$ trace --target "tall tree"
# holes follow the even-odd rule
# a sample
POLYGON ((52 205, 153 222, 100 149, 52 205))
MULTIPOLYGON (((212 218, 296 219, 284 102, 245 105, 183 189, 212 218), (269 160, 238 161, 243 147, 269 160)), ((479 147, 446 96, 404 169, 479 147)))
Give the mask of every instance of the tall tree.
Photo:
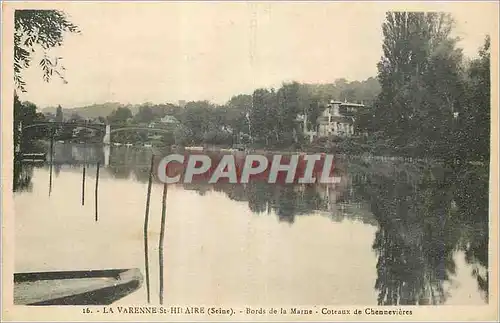
POLYGON ((395 147, 408 147, 425 139, 427 148, 430 144, 435 152, 444 134, 437 125, 444 122, 448 124, 454 108, 457 103, 457 95, 460 91, 460 84, 458 76, 458 66, 461 60, 461 52, 455 49, 455 40, 449 36, 453 27, 453 21, 450 15, 438 13, 400 12, 388 12, 383 27, 383 49, 384 55, 378 65, 378 78, 381 85, 381 91, 376 102, 374 111, 376 122, 385 136, 392 139, 395 147))
POLYGON ((297 141, 297 134, 298 124, 296 120, 298 113, 302 114, 306 109, 308 99, 301 100, 300 91, 300 85, 296 82, 285 84, 278 90, 279 109, 278 116, 280 124, 279 125, 280 133, 282 136, 282 140, 285 145, 291 144, 297 141))
POLYGON ((249 113, 252 107, 252 96, 250 95, 241 94, 241 95, 234 96, 227 102, 226 107, 227 107, 226 112, 227 111, 225 120, 227 124, 233 129, 235 134, 239 134, 241 132, 248 133, 248 119, 246 118, 246 114, 249 113))
POLYGON ((134 117, 134 121, 138 122, 139 123, 148 123, 154 120, 155 116, 152 106, 148 105, 142 105, 139 109, 139 110, 134 117))
POLYGON ((62 122, 63 120, 63 114, 62 107, 59 105, 56 110, 56 121, 58 122, 62 122))
POLYGON ((488 36, 479 52, 479 57, 472 61, 466 72, 466 104, 461 113, 457 116, 460 142, 462 145, 459 149, 461 153, 466 153, 468 159, 488 163, 490 155, 490 112, 491 108, 490 95, 491 86, 490 81, 490 37, 488 36))
POLYGON ((207 101, 193 101, 187 103, 185 107, 182 109, 179 117, 182 124, 189 129, 189 132, 192 136, 191 141, 195 143, 199 143, 203 142, 205 138, 213 137, 214 133, 222 128, 220 115, 220 111, 214 105, 207 101))
POLYGON ((83 117, 78 114, 77 112, 73 112, 69 119, 69 121, 74 122, 76 122, 83 121, 83 117))
POLYGON ((266 89, 258 89, 254 91, 252 98, 252 104, 251 109, 249 113, 249 129, 250 135, 255 143, 263 143, 267 145, 269 144, 270 137, 272 128, 268 125, 276 120, 276 115, 270 114, 268 109, 270 101, 271 101, 270 97, 276 94, 266 89))
POLYGON ((43 113, 37 112, 37 108, 35 104, 27 101, 22 103, 16 94, 14 97, 14 114, 13 123, 14 147, 20 144, 24 147, 29 144, 34 140, 39 139, 49 134, 48 129, 39 127, 29 128, 24 130, 22 129, 37 122, 38 121, 44 121, 45 117, 43 113))
POLYGON ((307 120, 307 126, 308 128, 303 130, 317 130, 318 124, 318 119, 326 108, 324 105, 320 105, 319 100, 316 98, 311 98, 306 110, 307 120))
POLYGON ((112 123, 124 123, 130 118, 132 118, 132 113, 130 109, 126 107, 119 107, 119 108, 113 111, 108 117, 108 121, 112 123))

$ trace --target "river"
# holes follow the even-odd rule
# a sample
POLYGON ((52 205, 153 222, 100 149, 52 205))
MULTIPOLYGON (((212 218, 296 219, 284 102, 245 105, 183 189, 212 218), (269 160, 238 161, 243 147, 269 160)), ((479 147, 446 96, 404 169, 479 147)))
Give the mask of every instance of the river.
MULTIPOLYGON (((488 170, 477 166, 452 171, 441 165, 410 164, 398 161, 363 161, 346 159, 337 162, 342 181, 336 184, 278 185, 256 182, 245 184, 197 184, 168 186, 165 246, 165 303, 198 305, 303 305, 330 304, 346 305, 449 304, 484 304, 488 302, 488 170)), ((152 152, 149 148, 106 147, 56 143, 51 177, 49 164, 16 164, 14 201, 15 205, 15 272, 119 268, 140 268, 144 275, 143 230, 149 163, 152 152), (98 221, 95 221, 95 180, 97 160, 101 163, 98 193, 98 221), (82 206, 82 171, 85 163, 85 202, 82 206)), ((152 301, 158 304, 158 248, 163 184, 155 180, 152 190, 149 233, 152 301)), ((145 286, 118 303, 146 303, 145 286)))

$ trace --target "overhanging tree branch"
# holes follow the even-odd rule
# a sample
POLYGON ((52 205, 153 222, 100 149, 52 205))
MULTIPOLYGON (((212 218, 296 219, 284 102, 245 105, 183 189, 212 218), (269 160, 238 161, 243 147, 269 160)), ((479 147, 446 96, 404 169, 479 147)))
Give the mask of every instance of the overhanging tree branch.
POLYGON ((14 44, 14 79, 16 88, 24 92, 26 91, 26 83, 22 76, 22 71, 31 66, 33 55, 38 51, 43 52, 43 58, 39 63, 44 75, 44 81, 48 82, 54 73, 57 75, 66 83, 63 75, 64 67, 59 64, 61 57, 49 57, 49 50, 62 45, 65 33, 80 33, 78 27, 69 21, 65 13, 58 10, 16 10, 14 16, 15 23, 14 44))

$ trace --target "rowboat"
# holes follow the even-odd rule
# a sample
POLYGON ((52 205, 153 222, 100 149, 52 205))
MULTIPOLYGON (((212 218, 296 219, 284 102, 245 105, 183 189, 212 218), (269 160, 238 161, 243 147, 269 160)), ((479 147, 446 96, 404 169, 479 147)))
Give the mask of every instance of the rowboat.
POLYGON ((139 269, 113 269, 109 270, 69 271, 14 273, 14 304, 35 306, 46 305, 108 305, 130 294, 140 288, 143 278, 139 269))

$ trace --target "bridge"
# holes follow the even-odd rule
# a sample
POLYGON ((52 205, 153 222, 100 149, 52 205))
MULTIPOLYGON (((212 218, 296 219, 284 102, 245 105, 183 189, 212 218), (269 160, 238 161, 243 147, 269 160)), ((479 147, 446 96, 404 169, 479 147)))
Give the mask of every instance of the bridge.
POLYGON ((104 133, 103 139, 103 143, 107 145, 111 144, 111 134, 114 133, 126 131, 145 131, 150 132, 165 133, 169 134, 173 132, 178 125, 169 126, 169 128, 165 128, 145 127, 136 125, 132 125, 114 124, 116 125, 100 123, 80 122, 66 122, 46 121, 42 121, 31 124, 24 126, 21 123, 20 128, 22 134, 24 130, 39 127, 45 127, 54 128, 63 127, 84 128, 98 131, 100 134, 104 133))

